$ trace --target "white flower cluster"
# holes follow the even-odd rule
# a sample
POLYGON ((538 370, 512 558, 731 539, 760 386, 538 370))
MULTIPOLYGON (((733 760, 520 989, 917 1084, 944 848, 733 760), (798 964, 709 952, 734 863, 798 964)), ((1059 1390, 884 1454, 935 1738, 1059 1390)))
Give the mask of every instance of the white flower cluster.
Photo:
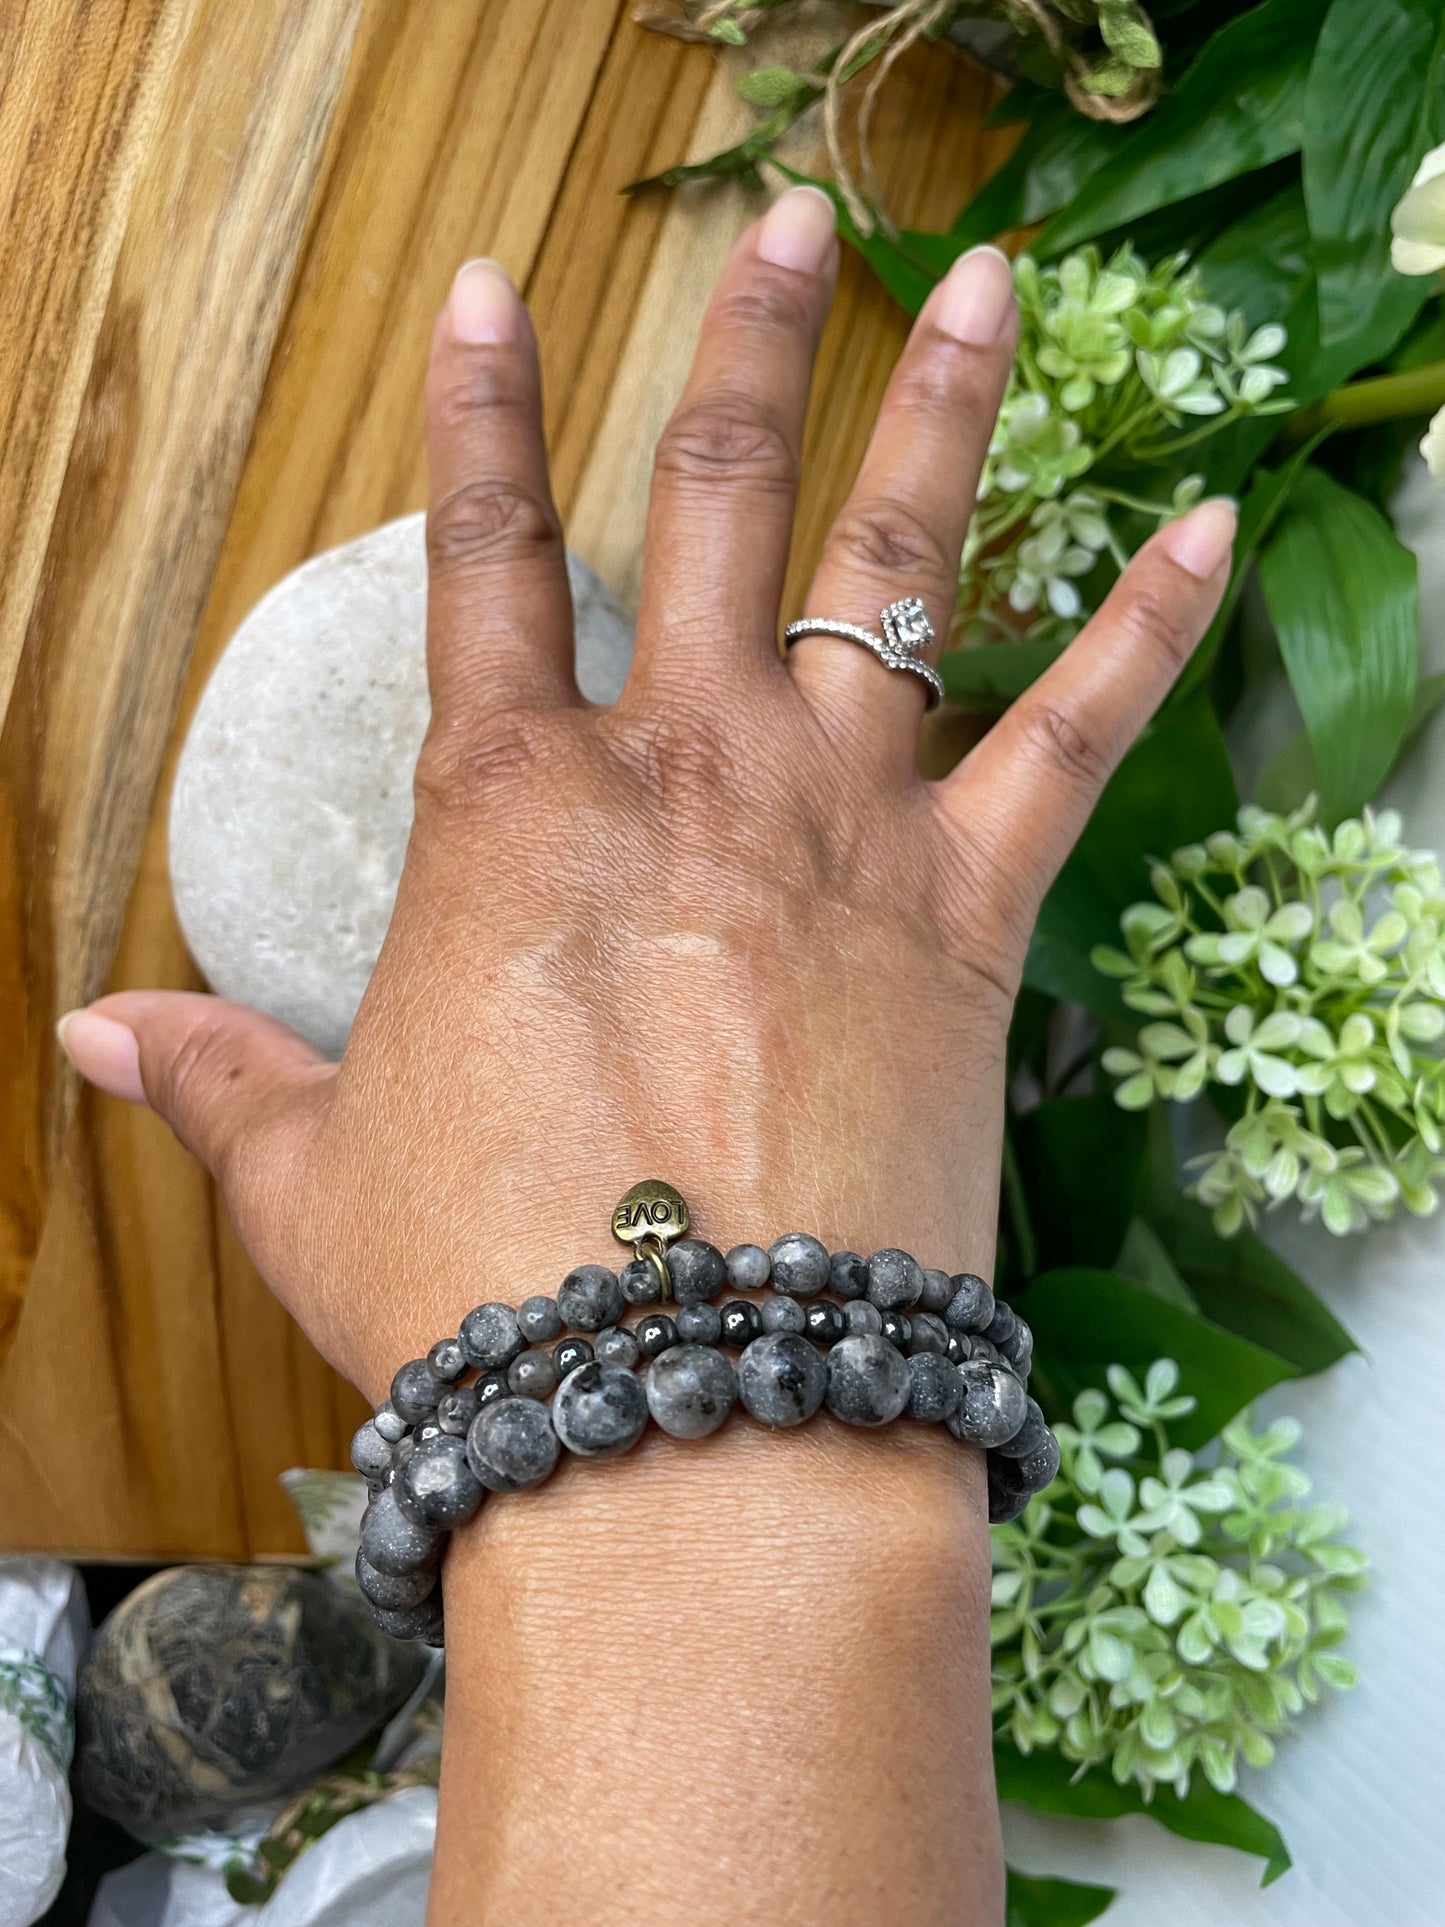
MULTIPOLYGON (((1445 143, 1425 153, 1405 194, 1393 210, 1391 259, 1396 272, 1411 276, 1435 276, 1445 269, 1445 143)), ((1445 407, 1434 415, 1420 446, 1431 476, 1445 483, 1445 407)))
POLYGON ((1344 822, 1330 836, 1316 824, 1313 799, 1289 818, 1246 807, 1233 830, 1181 850, 1151 872, 1156 900, 1130 907, 1122 921, 1126 950, 1096 949, 1095 967, 1124 981, 1124 1002, 1147 1018, 1134 1047, 1113 1046, 1103 1054, 1104 1069, 1121 1079, 1115 1098, 1123 1108, 1142 1109, 1159 1097, 1188 1103, 1211 1083, 1243 1091, 1244 1107, 1219 1150, 1198 1161, 1197 1195, 1213 1208, 1217 1228, 1228 1236, 1264 1207, 1292 1198, 1339 1236, 1390 1215, 1398 1202, 1422 1216, 1434 1210, 1445 1169, 1445 892, 1435 856, 1402 846, 1400 818, 1389 812, 1344 822))
POLYGON ((1198 273, 1179 255, 1150 267, 1128 246, 1105 260, 1090 246, 1043 267, 1025 254, 1013 264, 1022 322, 1018 355, 982 477, 977 508, 963 558, 960 607, 965 620, 985 632, 1066 635, 1085 611, 1080 584, 1107 552, 1121 568, 1129 552, 1114 524, 1122 512, 1147 533, 1193 504, 1203 490, 1202 477, 1178 474, 1183 450, 1243 415, 1273 412, 1289 405, 1274 393, 1287 378, 1273 362, 1287 342, 1284 328, 1272 323, 1250 331, 1240 313, 1229 314, 1204 299, 1198 273), (1111 482, 1150 467, 1163 470, 1167 500, 1149 500, 1111 482))
POLYGON ((1302 1505, 1310 1484, 1298 1469, 1280 1461, 1300 1436, 1296 1421, 1281 1418, 1258 1434, 1244 1415, 1224 1430, 1217 1464, 1209 1469, 1168 1440, 1168 1424, 1194 1409, 1195 1399, 1177 1394, 1178 1368, 1167 1358, 1151 1365, 1142 1386, 1118 1364, 1107 1373, 1113 1401, 1100 1390, 1085 1390, 1073 1403, 1073 1424, 1058 1424, 1061 1474, 1014 1525, 994 1529, 994 1716, 1021 1753, 1052 1747, 1084 1767, 1107 1767, 1119 1783, 1135 1782, 1147 1796, 1161 1783, 1185 1796, 1196 1768, 1220 1791, 1233 1790, 1240 1756, 1256 1767, 1269 1763, 1275 1735, 1326 1685, 1343 1689, 1355 1683, 1355 1668, 1336 1650, 1349 1624, 1342 1594, 1363 1582, 1364 1557, 1336 1540, 1346 1518, 1339 1508, 1302 1505))

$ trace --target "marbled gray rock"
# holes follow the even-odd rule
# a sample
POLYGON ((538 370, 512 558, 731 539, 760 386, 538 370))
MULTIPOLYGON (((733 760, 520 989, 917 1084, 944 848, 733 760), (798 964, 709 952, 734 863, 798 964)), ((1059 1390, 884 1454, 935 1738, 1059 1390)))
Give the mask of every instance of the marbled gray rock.
POLYGON ((720 1427, 729 1416, 737 1396, 737 1378, 733 1366, 720 1352, 706 1345, 683 1343, 659 1355, 647 1369, 646 1401, 657 1426, 674 1437, 691 1439, 707 1436, 720 1427))
POLYGON ((561 1449, 547 1408, 537 1400, 521 1397, 500 1398, 481 1408, 467 1437, 467 1458, 475 1476, 490 1492, 517 1493, 541 1483, 555 1469, 561 1449))
POLYGON ((828 1369, 822 1357, 807 1339, 791 1333, 766 1334, 750 1342, 741 1354, 737 1369, 740 1399, 748 1413, 762 1424, 777 1428, 794 1426, 811 1418, 821 1405, 827 1388, 828 1369))
POLYGON ((625 1368, 592 1360, 571 1372, 558 1389, 552 1405, 552 1422, 561 1443, 576 1455, 594 1458, 613 1457, 625 1452, 637 1442, 646 1426, 648 1409, 645 1392, 635 1373, 625 1368))
POLYGON ((1026 1421, 1028 1401, 1027 1395, 1017 1378, 1005 1368, 976 1357, 956 1368, 963 1385, 963 1399, 957 1411, 945 1421, 950 1431, 963 1442, 992 1450, 1009 1441, 1026 1421))
POLYGON ((845 1337, 828 1354, 827 1408, 844 1423, 865 1427, 881 1426, 899 1417, 908 1405, 911 1386, 909 1361, 882 1335, 858 1334, 845 1337))

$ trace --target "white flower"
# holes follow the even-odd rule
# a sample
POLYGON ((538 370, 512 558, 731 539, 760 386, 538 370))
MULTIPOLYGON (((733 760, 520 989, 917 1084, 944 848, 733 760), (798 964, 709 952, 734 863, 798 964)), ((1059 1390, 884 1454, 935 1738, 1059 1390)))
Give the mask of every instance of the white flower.
POLYGON ((1420 452, 1426 463, 1431 477, 1438 482, 1445 483, 1445 406, 1432 419, 1420 445, 1420 452))
POLYGON ((1289 1098, 1297 1091, 1296 1068, 1277 1052, 1297 1044, 1303 1022, 1293 1011, 1275 1010, 1256 1025, 1254 1011, 1247 1005, 1234 1005, 1227 1012, 1224 1029, 1233 1048, 1223 1052, 1218 1060, 1217 1077, 1225 1085, 1237 1085, 1248 1077, 1259 1090, 1272 1097, 1289 1098))
POLYGON ((1424 155, 1410 186, 1392 212, 1392 264, 1398 273, 1409 275, 1429 275, 1445 266, 1445 143, 1424 155))

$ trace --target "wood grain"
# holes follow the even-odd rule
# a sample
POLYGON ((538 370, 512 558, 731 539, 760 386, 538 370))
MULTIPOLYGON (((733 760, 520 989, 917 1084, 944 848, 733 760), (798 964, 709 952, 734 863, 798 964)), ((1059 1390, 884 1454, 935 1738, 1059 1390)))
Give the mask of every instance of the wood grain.
MULTIPOLYGON (((425 499, 419 398, 430 323, 457 262, 474 253, 497 255, 526 289, 543 343, 549 438, 569 539, 628 600, 634 594, 651 444, 677 391, 714 268, 762 200, 736 187, 624 199, 626 180, 732 137, 748 120, 730 88, 737 63, 638 30, 618 0, 364 0, 344 81, 327 65, 314 102, 315 157, 283 315, 270 310, 245 336, 252 354, 214 364, 215 410, 247 452, 214 480, 213 503, 227 522, 188 617, 199 633, 183 689, 184 650, 151 662, 129 629, 145 610, 114 545, 115 517, 145 547, 132 504, 193 475, 194 437, 122 411, 117 396, 151 393, 137 377, 118 383, 122 312, 142 343, 170 303, 128 263, 189 271, 192 306, 211 315, 215 302, 196 232, 223 219, 220 177, 196 180, 181 204, 165 188, 190 176, 172 108, 158 118, 149 153, 148 219, 128 225, 114 279, 129 295, 99 330, 81 422, 95 419, 87 462, 67 467, 60 497, 72 548, 51 556, 62 581, 46 600, 49 672, 27 700, 44 729, 6 718, 7 864, 23 851, 33 863, 27 908, 6 882, 6 918, 33 917, 24 963, 30 1042, 18 1065, 31 1137, 32 1193, 3 1181, 12 1279, 37 1252, 12 1350, 0 1374, 0 1544, 170 1555, 282 1552, 300 1544, 275 1474, 291 1463, 339 1464, 360 1407, 269 1297, 235 1242, 209 1182, 151 1115, 87 1095, 64 1130, 46 1196, 42 1141, 50 1026, 65 987, 196 984, 172 914, 165 871, 164 808, 174 756, 205 677, 245 609, 297 561, 425 499), (60 1387, 84 1426, 53 1424, 60 1387), (51 823, 66 862, 38 861, 51 823), (104 699, 104 720, 81 729, 86 697, 104 699), (130 894, 117 947, 112 910, 130 894), (88 526, 114 497, 104 536, 88 526), (157 788, 157 743, 171 742, 157 788)), ((820 358, 790 593, 795 599, 859 453, 905 328, 876 283, 850 259, 820 358)), ((977 128, 990 85, 960 60, 922 49, 899 67, 875 141, 896 214, 910 221, 945 221, 990 157, 977 128)), ((231 60, 210 110, 277 149, 276 96, 254 51, 231 60)), ((201 6, 188 41, 225 28, 201 6)), ((293 10, 274 0, 247 13, 279 21, 293 10)))

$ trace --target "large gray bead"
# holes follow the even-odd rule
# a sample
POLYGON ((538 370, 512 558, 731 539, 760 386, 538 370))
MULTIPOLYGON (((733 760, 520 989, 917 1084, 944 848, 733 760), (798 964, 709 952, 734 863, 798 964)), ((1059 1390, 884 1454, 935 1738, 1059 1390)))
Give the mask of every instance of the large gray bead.
POLYGON ((728 1282, 727 1266, 721 1252, 703 1240, 685 1239, 668 1249, 666 1260, 675 1300, 682 1305, 706 1302, 715 1297, 728 1282))
POLYGON ((923 1268, 923 1289, 919 1302, 921 1309, 942 1316, 955 1293, 952 1280, 948 1272, 935 1268, 923 1268))
POLYGON ((716 1345, 721 1337, 721 1313, 717 1307, 709 1303, 694 1303, 681 1306, 675 1320, 679 1338, 685 1344, 716 1345))
POLYGON ((434 1566, 440 1555, 441 1539, 439 1534, 407 1517, 397 1505, 394 1483, 372 1499, 362 1519, 360 1534, 361 1549, 372 1566, 383 1573, 400 1574, 434 1566))
POLYGON ((867 1262, 857 1253, 850 1250, 842 1250, 832 1254, 830 1259, 829 1288, 836 1297, 844 1301, 857 1301, 865 1298, 867 1289, 867 1262))
POLYGON ((577 1332, 594 1332, 616 1323, 623 1310, 624 1298, 617 1276, 608 1267, 598 1264, 584 1264, 568 1273, 557 1293, 557 1308, 564 1325, 577 1332))
POLYGON ((494 1492, 517 1492, 538 1485, 552 1472, 559 1458, 559 1444, 548 1409, 534 1399, 505 1397, 490 1402, 480 1410, 467 1436, 466 1451, 468 1463, 479 1484, 494 1492))
POLYGON ((897 1248, 885 1248, 873 1253, 867 1260, 868 1282, 867 1297, 881 1311, 897 1310, 906 1311, 918 1303, 923 1291, 923 1274, 921 1268, 909 1254, 897 1248))
POLYGON ((563 1445, 576 1455, 594 1458, 614 1457, 626 1452, 637 1442, 646 1425, 648 1410, 645 1392, 634 1373, 621 1366, 605 1364, 594 1360, 578 1367, 563 1380, 553 1400, 552 1422, 563 1445))
POLYGON ((791 1297, 775 1294, 767 1299, 759 1309, 763 1332, 768 1334, 789 1333, 802 1334, 806 1328, 806 1314, 801 1303, 791 1297))
POLYGON ((962 1442, 992 1450, 1012 1438, 1023 1424, 1027 1414, 1027 1396, 1017 1378, 1004 1368, 976 1358, 956 1368, 963 1386, 963 1400, 957 1412, 946 1421, 949 1429, 962 1442))
POLYGON ((731 1248, 725 1257, 728 1280, 734 1290, 744 1292, 760 1290, 768 1284, 771 1274, 771 1261, 766 1250, 754 1244, 744 1244, 731 1248))
POLYGON ((381 1435, 373 1420, 368 1420, 357 1429, 351 1441, 350 1458, 354 1469, 368 1479, 379 1479, 392 1464, 392 1447, 381 1435))
POLYGON ((442 1433, 419 1444, 392 1490, 401 1511, 420 1525, 448 1532, 468 1522, 482 1502, 483 1493, 467 1461, 465 1441, 453 1435, 442 1433))
POLYGON ((436 1585, 425 1599, 412 1606, 392 1611, 377 1608, 373 1616, 378 1627, 392 1639, 406 1641, 421 1641, 436 1646, 442 1645, 443 1628, 442 1597, 440 1587, 436 1585))
POLYGON ((507 1369, 508 1390, 515 1396, 544 1401, 554 1391, 557 1381, 557 1370, 551 1354, 543 1348, 534 1348, 520 1354, 507 1369))
POLYGON ((883 1425, 900 1416, 908 1404, 911 1385, 908 1360, 882 1335, 861 1334, 846 1337, 833 1346, 827 1359, 827 1405, 834 1416, 851 1425, 869 1427, 883 1425))
POLYGON ((390 1403, 397 1414, 409 1425, 419 1424, 433 1413, 445 1388, 431 1371, 425 1359, 415 1359, 401 1365, 392 1381, 390 1403))
POLYGON ((499 1302, 490 1302, 475 1308, 466 1315, 460 1327, 460 1341, 469 1364, 483 1372, 506 1368, 524 1348, 525 1343, 514 1308, 499 1302))
POLYGON ((994 1295, 986 1282, 975 1274, 961 1273, 953 1277, 954 1294, 947 1307, 945 1317, 950 1327, 963 1332, 982 1334, 992 1319, 995 1307, 994 1295))
POLYGON ((813 1416, 822 1404, 827 1389, 828 1371, 824 1360, 808 1340, 793 1333, 763 1335, 747 1345, 739 1359, 737 1372, 740 1400, 753 1418, 770 1427, 790 1427, 801 1423, 813 1416))
POLYGON ((646 1401, 653 1418, 662 1430, 678 1438, 699 1438, 714 1432, 727 1420, 737 1396, 737 1376, 730 1362, 718 1351, 701 1344, 681 1344, 668 1349, 653 1360, 647 1372, 646 1401))
POLYGON ((1027 1397, 1024 1420, 1015 1435, 995 1448, 1006 1456, 1019 1459, 1028 1457, 1039 1449, 1051 1434, 1042 1409, 1032 1397, 1027 1397))
POLYGON ((964 1393, 957 1369, 946 1358, 934 1352, 923 1352, 911 1355, 907 1362, 910 1382, 907 1416, 920 1422, 937 1423, 945 1421, 957 1411, 964 1393))
POLYGON ((809 1234, 791 1233, 775 1241, 769 1249, 772 1282, 775 1290, 797 1298, 810 1298, 823 1290, 829 1281, 830 1257, 825 1245, 809 1234))
POLYGON ((910 1336, 908 1349, 911 1353, 930 1352, 946 1355, 948 1346, 949 1330, 941 1317, 936 1314, 920 1309, 910 1315, 910 1336))
POLYGON ((594 1355, 600 1362, 618 1365, 629 1369, 636 1366, 640 1354, 636 1338, 630 1330, 621 1326, 613 1326, 599 1332, 594 1342, 594 1355))
POLYGON ((842 1306, 846 1334, 850 1335, 863 1334, 880 1334, 882 1330, 882 1313, 865 1298, 855 1298, 842 1306))
POLYGON ((1030 1453, 1013 1461, 1017 1468, 1021 1479, 1033 1493, 1044 1490, 1058 1473, 1061 1456, 1057 1439, 1051 1431, 1046 1431, 1040 1444, 1030 1453))
POLYGON ((395 1611, 416 1605, 431 1594, 437 1583, 436 1567, 429 1567, 406 1574, 393 1575, 381 1572, 370 1564, 362 1550, 358 1548, 355 1561, 355 1573, 358 1586, 363 1595, 372 1605, 383 1610, 395 1611))

